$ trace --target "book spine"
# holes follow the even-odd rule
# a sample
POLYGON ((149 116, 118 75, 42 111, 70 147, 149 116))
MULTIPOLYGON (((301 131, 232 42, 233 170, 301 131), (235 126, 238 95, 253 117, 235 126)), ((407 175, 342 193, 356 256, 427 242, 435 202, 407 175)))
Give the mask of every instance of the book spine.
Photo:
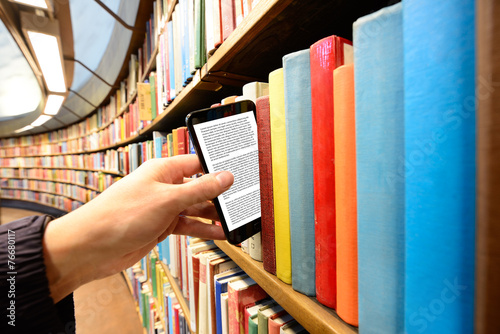
POLYGON ((404 108, 405 154, 404 158, 406 242, 405 287, 405 328, 408 333, 435 332, 472 333, 474 325, 475 209, 476 145, 475 78, 475 1, 470 0, 456 1, 410 1, 403 2, 404 70, 404 108), (422 308, 428 309, 435 318, 429 318, 422 314, 422 308))
POLYGON ((402 13, 400 2, 359 19, 353 24, 355 77, 357 193, 358 241, 359 323, 360 331, 370 331, 384 333, 400 333, 404 331, 404 211, 404 180, 396 177, 402 169, 401 159, 404 155, 404 118, 402 13))
POLYGON ((238 311, 238 301, 239 297, 238 295, 238 291, 233 289, 229 283, 228 288, 228 325, 229 333, 234 334, 239 334, 238 311))
POLYGON ((354 326, 358 326, 358 296, 357 241, 357 211, 356 188, 356 162, 354 94, 354 65, 341 66, 334 70, 334 111, 335 178, 336 212, 337 266, 337 313, 346 322, 354 326))
POLYGON ((312 119, 314 198, 315 222, 316 254, 316 293, 318 301, 326 306, 334 308, 336 304, 336 264, 335 205, 335 186, 334 129, 333 82, 332 72, 338 66, 344 63, 344 49, 350 47, 349 42, 336 36, 329 36, 314 43, 310 48, 312 119))
POLYGON ((284 85, 283 76, 283 68, 270 72, 269 77, 270 121, 271 129, 271 136, 273 184, 274 197, 273 201, 275 225, 275 235, 276 269, 277 277, 288 284, 292 284, 291 269, 291 255, 288 194, 288 175, 286 163, 287 161, 285 117, 284 85))
POLYGON ((272 176, 271 136, 270 119, 269 96, 264 96, 256 99, 256 104, 257 126, 258 132, 259 164, 261 199, 261 218, 262 234, 261 232, 263 268, 276 276, 275 232, 274 225, 273 190, 272 176))
POLYGON ((286 147, 287 155, 290 229, 292 265, 292 285, 294 289, 309 296, 315 296, 315 240, 314 207, 313 168, 312 152, 313 148, 312 141, 311 93, 310 86, 310 50, 308 49, 283 56, 283 65, 285 100, 286 147))

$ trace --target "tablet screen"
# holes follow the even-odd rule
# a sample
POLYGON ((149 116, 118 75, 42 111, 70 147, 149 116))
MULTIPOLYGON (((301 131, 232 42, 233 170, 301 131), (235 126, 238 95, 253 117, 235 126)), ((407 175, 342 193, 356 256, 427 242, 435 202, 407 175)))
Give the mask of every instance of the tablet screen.
POLYGON ((225 218, 228 230, 232 231, 261 217, 260 196, 259 161, 258 151, 257 128, 254 112, 244 112, 237 114, 192 125, 193 126, 208 169, 209 173, 225 170, 232 172, 234 176, 234 183, 230 189, 218 197, 219 202, 225 218))

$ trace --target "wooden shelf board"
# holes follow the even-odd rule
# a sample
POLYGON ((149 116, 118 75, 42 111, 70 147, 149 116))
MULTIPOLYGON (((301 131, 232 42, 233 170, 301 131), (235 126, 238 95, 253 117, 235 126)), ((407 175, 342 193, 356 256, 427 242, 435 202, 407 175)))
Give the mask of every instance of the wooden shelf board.
POLYGON ((91 186, 83 184, 69 182, 69 181, 58 180, 46 179, 37 178, 21 177, 3 177, 1 178, 8 179, 18 179, 25 180, 23 179, 30 180, 41 181, 48 182, 61 183, 74 185, 91 190, 98 192, 100 192, 100 190, 91 186))
POLYGON ((250 276, 273 298, 295 318, 300 323, 311 333, 358 334, 358 329, 347 324, 339 318, 335 311, 322 305, 316 299, 304 295, 294 290, 291 285, 286 284, 265 270, 262 263, 254 260, 247 254, 241 251, 241 248, 233 246, 225 241, 216 241, 217 246, 225 252, 229 256, 250 276))

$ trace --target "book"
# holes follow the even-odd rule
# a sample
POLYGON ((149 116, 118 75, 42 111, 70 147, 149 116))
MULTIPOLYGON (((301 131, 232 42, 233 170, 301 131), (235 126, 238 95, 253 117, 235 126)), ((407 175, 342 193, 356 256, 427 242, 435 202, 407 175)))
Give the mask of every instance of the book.
POLYGON ((201 252, 213 249, 217 247, 212 240, 208 241, 202 241, 198 243, 194 243, 189 245, 187 249, 188 266, 189 288, 190 293, 189 304, 191 323, 191 327, 193 331, 197 331, 198 321, 197 312, 198 308, 199 296, 199 257, 201 254, 201 252))
POLYGON ((258 333, 261 334, 268 334, 268 329, 269 325, 268 320, 271 316, 281 314, 286 311, 284 311, 283 307, 278 304, 275 302, 269 304, 262 307, 258 310, 258 333))
POLYGON ((248 320, 249 326, 248 333, 251 334, 258 334, 258 314, 257 314, 250 316, 248 320))
POLYGON ((206 32, 205 24, 206 20, 205 7, 205 0, 195 0, 195 37, 194 60, 195 68, 201 68, 206 62, 207 50, 206 52, 205 35, 206 37, 205 30, 206 32))
POLYGON ((175 98, 176 94, 175 78, 176 76, 175 72, 176 72, 174 46, 174 26, 173 15, 171 20, 167 23, 167 36, 168 44, 167 42, 168 54, 168 70, 169 75, 168 79, 169 83, 169 101, 171 101, 175 98))
POLYGON ((495 1, 478 1, 476 9, 476 20, 481 23, 476 25, 477 35, 476 67, 477 73, 477 106, 476 121, 477 135, 476 139, 477 157, 476 193, 477 198, 476 229, 476 262, 475 285, 475 333, 481 334, 492 333, 497 329, 497 314, 496 310, 500 309, 500 286, 498 282, 500 263, 500 244, 496 241, 500 231, 500 215, 496 204, 500 202, 500 174, 498 173, 500 160, 500 137, 495 135, 500 127, 500 118, 498 117, 497 106, 499 102, 499 90, 494 88, 495 83, 494 78, 499 76, 499 64, 496 57, 499 53, 499 37, 498 20, 500 16, 499 6, 495 5, 495 1))
POLYGON ((207 282, 207 264, 210 260, 215 258, 219 258, 225 255, 220 249, 215 249, 213 250, 205 251, 200 254, 199 259, 199 296, 197 314, 198 322, 197 327, 199 334, 209 333, 210 322, 208 313, 210 300, 209 299, 209 282, 207 282))
POLYGON ((226 40, 235 28, 236 26, 236 6, 234 0, 220 0, 220 4, 222 33, 222 41, 226 40))
POLYGON ((208 333, 217 333, 216 301, 216 293, 215 278, 214 276, 220 273, 224 273, 234 269, 240 270, 236 263, 226 256, 225 256, 211 260, 207 260, 207 290, 208 294, 207 299, 209 301, 208 306, 208 316, 209 324, 208 333))
POLYGON ((212 4, 213 8, 212 12, 213 18, 212 25, 213 35, 213 39, 214 45, 208 45, 207 48, 211 50, 218 48, 222 44, 223 40, 222 29, 223 31, 222 22, 221 7, 223 1, 228 1, 229 0, 212 0, 212 4))
POLYGON ((222 334, 228 334, 229 332, 228 323, 228 292, 224 292, 223 294, 222 292, 220 297, 221 303, 221 330, 222 334))
POLYGON ((405 328, 407 332, 427 331, 432 332, 472 333, 474 328, 474 293, 476 197, 476 160, 475 53, 475 1, 410 1, 403 2, 404 78, 404 137, 405 223, 405 328), (433 318, 425 317, 421 308, 428 309, 433 318), (422 38, 426 39, 425 46, 421 44, 422 38))
POLYGON ((244 320, 245 306, 256 301, 267 297, 267 294, 252 278, 248 277, 246 278, 233 280, 228 283, 228 306, 229 328, 229 332, 237 334, 241 333, 245 333, 244 320))
POLYGON ((346 63, 352 62, 352 43, 345 39, 332 35, 318 41, 310 46, 311 85, 313 158, 314 196, 315 224, 315 235, 316 249, 316 294, 319 302, 331 308, 336 308, 336 267, 335 263, 336 257, 335 202, 334 113, 333 96, 333 78, 332 73, 335 68, 346 63))
POLYGON ((154 157, 156 158, 160 158, 162 157, 163 147, 167 141, 167 133, 158 131, 153 131, 153 135, 154 153, 154 157))
POLYGON ((269 75, 269 93, 270 115, 271 143, 272 157, 273 189, 273 203, 274 213, 275 235, 276 274, 279 279, 288 284, 292 284, 291 261, 290 228, 289 221, 288 181, 286 139, 285 112, 283 69, 281 68, 271 72, 269 75))
POLYGON ((336 310, 338 315, 346 322, 354 326, 358 326, 358 298, 357 229, 356 171, 356 142, 354 91, 354 64, 339 66, 333 71, 334 81, 334 124, 335 168, 336 239, 338 240, 336 249, 337 297, 336 310))
MULTIPOLYGON (((242 95, 236 98, 235 101, 246 100, 250 100, 255 103, 256 103, 257 98, 264 96, 268 96, 269 92, 269 83, 255 81, 245 84, 242 88, 242 95)), ((249 250, 248 251, 249 255, 254 259, 258 261, 262 261, 262 240, 261 234, 260 232, 246 240, 247 245, 243 246, 242 242, 242 251, 244 247, 249 250)), ((261 166, 260 161, 259 164, 261 166)), ((260 168, 259 171, 260 174, 260 168)), ((262 194, 262 188, 261 191, 262 194)))
POLYGON ((405 233, 404 218, 404 178, 395 177, 404 169, 400 158, 404 156, 404 100, 402 11, 399 3, 358 19, 353 25, 353 44, 358 46, 354 49, 356 142, 358 253, 359 330, 386 333, 404 333, 404 270, 405 264, 404 237, 405 233))
POLYGON ((205 2, 205 43, 206 47, 207 57, 214 52, 215 39, 214 30, 214 22, 215 18, 214 9, 214 0, 201 0, 205 2))
POLYGON ((249 319, 258 315, 258 311, 263 307, 274 302, 275 301, 271 298, 264 298, 266 299, 259 300, 252 304, 252 303, 246 306, 245 307, 245 313, 244 317, 245 325, 245 333, 247 333, 251 330, 249 328, 250 324, 250 320, 249 319))
POLYGON ((155 72, 151 72, 149 76, 150 93, 151 103, 151 119, 153 120, 156 118, 157 114, 157 110, 158 102, 157 104, 158 99, 157 92, 156 73, 155 72))
POLYGON ((303 328, 304 327, 297 322, 298 321, 293 320, 292 321, 284 325, 280 328, 280 334, 302 334, 309 333, 303 328))
POLYGON ((234 268, 228 271, 215 275, 214 278, 215 291, 214 296, 215 302, 216 318, 215 322, 216 326, 216 333, 221 334, 223 325, 222 324, 222 318, 221 295, 227 292, 227 285, 230 280, 237 276, 242 276, 246 274, 239 268, 234 268))
POLYGON ((279 334, 280 332, 280 328, 287 323, 295 319, 291 315, 285 311, 278 313, 269 317, 268 320, 268 334, 279 334))
POLYGON ((315 296, 316 291, 315 284, 315 232, 314 209, 313 162, 311 95, 310 84, 310 50, 306 49, 283 56, 283 66, 285 101, 286 151, 287 157, 290 235, 292 266, 292 288, 308 296, 315 296))
POLYGON ((251 236, 248 240, 248 246, 249 254, 253 259, 258 261, 262 261, 262 249, 261 236, 261 232, 259 232, 251 236))
POLYGON ((257 98, 256 103, 256 112, 258 136, 260 185, 261 193, 261 224, 262 228, 261 235, 262 258, 264 270, 276 275, 275 231, 274 220, 273 195, 272 153, 271 147, 270 112, 269 99, 269 95, 257 98))
POLYGON ((150 83, 143 83, 139 82, 137 85, 137 96, 139 107, 139 113, 141 121, 150 121, 152 118, 151 92, 150 83))

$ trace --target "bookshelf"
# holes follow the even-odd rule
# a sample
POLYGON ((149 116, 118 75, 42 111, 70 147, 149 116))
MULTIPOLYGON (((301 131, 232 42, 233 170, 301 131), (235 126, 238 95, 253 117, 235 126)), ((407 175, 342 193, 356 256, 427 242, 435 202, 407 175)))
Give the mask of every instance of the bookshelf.
MULTIPOLYGON (((343 0, 335 1, 260 0, 258 4, 224 42, 194 74, 192 79, 156 118, 124 139, 114 140, 105 145, 99 145, 100 139, 109 137, 105 132, 110 130, 115 121, 127 114, 130 108, 137 100, 137 91, 128 97, 125 104, 121 105, 112 118, 103 124, 90 125, 90 121, 84 120, 69 127, 66 135, 61 131, 55 131, 53 135, 41 136, 36 135, 4 143, 0 148, 0 158, 13 160, 40 157, 71 157, 83 154, 103 153, 137 143, 141 143, 151 139, 153 131, 169 131, 183 124, 185 116, 192 110, 204 108, 240 90, 245 83, 256 80, 267 81, 267 76, 272 70, 281 67, 281 57, 288 53, 306 48, 323 37, 335 34, 352 40, 352 23, 358 18, 398 1, 373 1, 368 4, 343 0), (72 146, 63 153, 50 153, 62 150, 63 145, 72 146), (49 153, 43 153, 43 146, 52 145, 49 153)), ((237 247, 219 241, 215 243, 267 292, 311 333, 357 333, 358 329, 343 322, 333 310, 323 306, 314 299, 301 294, 263 269, 262 263, 255 261, 237 247)), ((31 166, 27 167, 1 165, 0 169, 50 169, 100 172, 121 177, 127 175, 119 171, 72 167, 31 166)), ((189 325, 191 318, 188 305, 177 282, 165 264, 161 262, 162 267, 168 277, 189 325)), ((160 52, 157 45, 139 80, 144 83, 150 72, 156 69, 155 56, 160 52)), ((87 185, 65 181, 49 180, 74 185, 96 191, 99 189, 87 185)), ((172 18, 174 7, 178 2, 174 0, 167 9, 167 21, 172 18)), ((1 176, 6 179, 19 179, 23 176, 1 176)), ((65 196, 45 191, 49 195, 65 196)), ((40 203, 35 201, 20 199, 25 202, 40 203)), ((12 190, 27 190, 23 188, 12 188, 12 190)), ((35 178, 24 178, 30 180, 44 180, 35 178)), ((57 205, 44 204, 59 209, 57 205)), ((6 190, 11 188, 1 187, 6 190)))
POLYGON ((238 247, 231 245, 226 241, 216 241, 216 245, 228 255, 274 299, 303 326, 308 332, 313 333, 358 334, 357 328, 349 325, 342 321, 333 310, 322 305, 314 298, 308 297, 294 290, 291 285, 284 283, 275 276, 266 271, 263 267, 262 263, 253 259, 238 247))
MULTIPOLYGON (((137 91, 133 92, 107 122, 100 125, 90 117, 69 127, 66 135, 61 131, 46 136, 42 135, 0 147, 0 155, 3 159, 28 160, 32 158, 71 157, 83 154, 101 153, 150 139, 153 131, 168 131, 184 124, 184 118, 190 111, 207 107, 227 96, 238 94, 245 83, 257 80, 265 81, 272 70, 281 67, 281 57, 287 53, 306 48, 315 41, 332 34, 341 35, 351 39, 351 23, 359 17, 387 5, 390 1, 373 1, 368 5, 356 6, 347 1, 322 1, 260 0, 244 20, 209 58, 204 66, 195 72, 192 79, 166 108, 149 124, 124 139, 112 140, 110 144, 96 146, 89 143, 100 143, 115 121, 127 114, 130 108, 137 100, 137 91), (50 145, 50 151, 44 150, 45 145, 50 145), (296 28, 300 21, 300 29, 296 28)), ((253 260, 239 249, 224 242, 216 242, 219 247, 310 332, 357 334, 357 329, 344 323, 334 311, 321 305, 313 298, 306 297, 264 270, 261 263, 253 260)), ((160 261, 185 316, 187 323, 191 325, 189 307, 176 280, 172 276, 167 266, 160 261)), ((118 176, 125 176, 121 172, 88 168, 72 167, 32 166, 26 162, 27 167, 1 165, 0 169, 65 169, 106 173, 118 176)), ((144 82, 156 67, 155 57, 159 52, 157 44, 139 80, 144 82)), ((178 1, 173 1, 167 11, 169 21, 178 1)), ((124 272, 125 278, 132 293, 130 282, 124 272)))

